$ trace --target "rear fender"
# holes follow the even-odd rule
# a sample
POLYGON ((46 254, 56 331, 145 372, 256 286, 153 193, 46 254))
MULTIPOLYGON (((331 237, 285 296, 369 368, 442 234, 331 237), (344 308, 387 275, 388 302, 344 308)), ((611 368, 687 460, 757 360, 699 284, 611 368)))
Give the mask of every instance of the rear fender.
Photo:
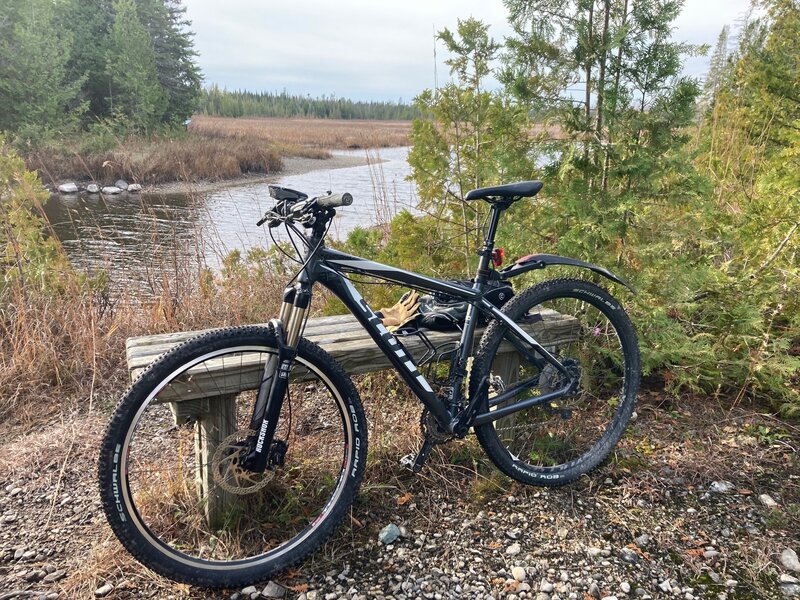
POLYGON ((531 254, 518 259, 514 264, 498 272, 502 280, 507 280, 526 272, 533 270, 544 268, 551 265, 562 265, 571 266, 588 269, 605 277, 610 280, 622 285, 635 294, 634 290, 626 281, 604 268, 590 263, 579 260, 561 256, 548 254, 531 254))

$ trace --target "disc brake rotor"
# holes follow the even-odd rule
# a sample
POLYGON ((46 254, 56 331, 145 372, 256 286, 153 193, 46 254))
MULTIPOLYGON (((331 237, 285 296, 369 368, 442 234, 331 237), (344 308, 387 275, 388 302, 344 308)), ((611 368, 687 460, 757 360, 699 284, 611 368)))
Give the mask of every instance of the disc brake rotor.
POLYGON ((256 435, 255 430, 243 429, 228 436, 219 444, 212 458, 212 471, 214 481, 223 489, 233 494, 240 495, 251 494, 260 490, 270 482, 274 475, 274 471, 268 469, 261 473, 256 473, 243 468, 240 464, 248 449, 246 442, 248 438, 256 435))

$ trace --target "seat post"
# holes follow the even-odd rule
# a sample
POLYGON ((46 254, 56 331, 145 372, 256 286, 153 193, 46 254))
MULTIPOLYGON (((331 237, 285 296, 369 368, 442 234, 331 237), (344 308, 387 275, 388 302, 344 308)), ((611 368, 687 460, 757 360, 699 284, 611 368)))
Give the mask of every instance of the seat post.
POLYGON ((509 205, 502 202, 493 202, 491 205, 491 213, 489 226, 485 236, 483 247, 478 252, 480 257, 478 269, 475 282, 481 291, 490 276, 489 265, 494 247, 494 240, 498 225, 500 216, 503 210, 509 205))

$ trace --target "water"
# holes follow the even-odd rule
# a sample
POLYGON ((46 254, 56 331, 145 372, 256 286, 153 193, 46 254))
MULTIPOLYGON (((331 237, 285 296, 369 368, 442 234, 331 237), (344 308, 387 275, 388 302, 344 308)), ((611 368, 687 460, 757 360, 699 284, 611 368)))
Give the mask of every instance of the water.
MULTIPOLYGON (((268 183, 256 183, 207 193, 100 196, 52 196, 44 211, 73 265, 90 273, 104 268, 118 285, 153 285, 153 279, 184 268, 188 257, 218 269, 223 257, 233 250, 245 251, 257 247, 267 248, 271 243, 266 227, 256 227, 255 223, 274 202, 268 195, 268 183)), ((416 191, 412 183, 404 180, 411 171, 406 161, 409 148, 393 148, 369 152, 369 159, 384 162, 332 170, 325 168, 302 174, 276 178, 274 183, 305 192, 312 196, 327 192, 350 192, 354 198, 353 206, 340 208, 331 228, 331 237, 342 239, 357 226, 369 226, 386 222, 402 208, 413 208, 416 204, 416 191)), ((367 154, 361 150, 335 153, 363 157, 367 154)))

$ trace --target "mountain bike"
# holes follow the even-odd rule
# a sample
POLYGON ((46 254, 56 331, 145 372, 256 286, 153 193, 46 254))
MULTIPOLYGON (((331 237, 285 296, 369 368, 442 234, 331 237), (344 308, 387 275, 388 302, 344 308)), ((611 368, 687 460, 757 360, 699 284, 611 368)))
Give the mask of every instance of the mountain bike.
POLYGON ((414 471, 422 468, 433 446, 474 433, 490 461, 503 473, 527 485, 557 486, 569 483, 601 464, 620 439, 632 413, 640 382, 640 359, 634 328, 620 303, 601 287, 585 279, 562 278, 546 281, 520 291, 500 309, 485 297, 492 282, 507 282, 527 272, 557 265, 580 267, 628 288, 624 281, 604 268, 574 259, 548 254, 531 254, 499 269, 495 241, 500 215, 514 203, 537 195, 543 183, 530 181, 469 191, 465 200, 490 203, 476 275, 470 284, 442 280, 360 258, 325 246, 325 239, 337 208, 353 203, 350 193, 315 196, 271 185, 270 194, 277 202, 258 224, 284 227, 297 248, 301 268, 286 288, 278 316, 266 326, 231 327, 208 332, 170 349, 146 369, 124 394, 104 434, 99 465, 99 482, 104 510, 112 529, 127 550, 144 565, 173 580, 211 587, 237 587, 266 579, 302 561, 334 532, 353 503, 367 464, 367 422, 357 388, 341 366, 321 348, 302 337, 316 283, 333 293, 362 325, 422 406, 422 447, 410 463, 414 471), (405 347, 401 332, 391 333, 352 284, 360 276, 446 296, 468 303, 458 342, 439 352, 435 370, 426 370, 405 347), (214 449, 211 464, 198 464, 196 430, 203 423, 178 416, 176 397, 203 406, 211 398, 225 397, 224 412, 226 432, 205 432, 214 449), (222 520, 212 525, 205 517, 204 504, 216 492, 231 500, 222 520), (473 352, 479 316, 488 324, 473 352), (197 478, 199 468, 211 476, 197 478))

